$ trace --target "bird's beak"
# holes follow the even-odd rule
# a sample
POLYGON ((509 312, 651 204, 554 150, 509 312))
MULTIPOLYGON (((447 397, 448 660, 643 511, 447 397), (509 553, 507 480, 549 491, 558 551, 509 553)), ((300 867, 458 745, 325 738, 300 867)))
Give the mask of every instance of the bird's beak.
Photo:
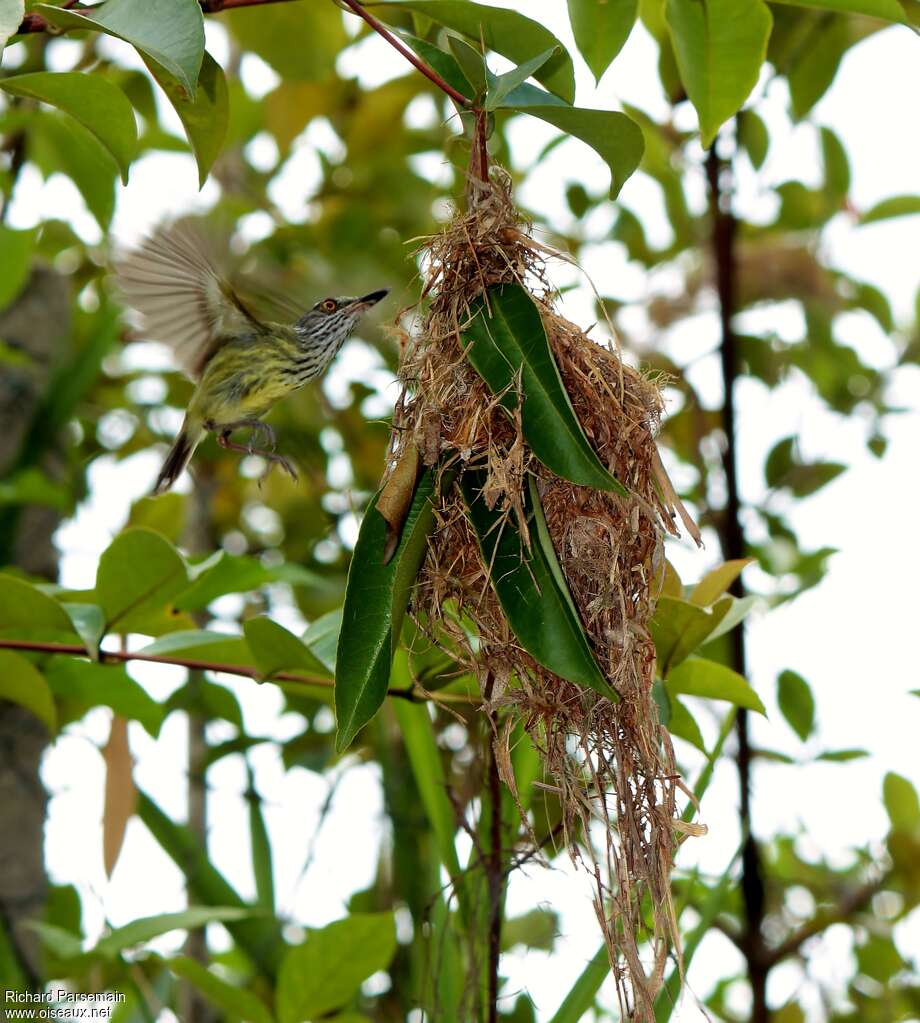
POLYGON ((353 303, 353 307, 359 312, 363 312, 375 305, 388 294, 388 289, 381 289, 368 294, 358 299, 353 303))

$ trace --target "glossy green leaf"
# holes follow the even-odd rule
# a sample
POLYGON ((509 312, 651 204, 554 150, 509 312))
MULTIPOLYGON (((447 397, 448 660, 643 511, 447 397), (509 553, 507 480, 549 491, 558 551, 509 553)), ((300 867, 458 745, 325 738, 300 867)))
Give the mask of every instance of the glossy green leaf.
POLYGON ((447 43, 463 77, 467 80, 459 86, 458 91, 472 98, 484 95, 487 87, 487 67, 484 56, 479 49, 471 45, 459 36, 448 34, 447 43))
POLYGON ((15 34, 24 17, 25 9, 24 0, 0 0, 0 55, 9 38, 15 34))
POLYGON ((681 694, 725 701, 737 706, 765 714, 765 708, 756 693, 743 677, 725 665, 699 657, 689 657, 671 670, 665 682, 669 695, 681 694))
POLYGON ((160 535, 146 529, 130 529, 120 534, 100 557, 95 590, 96 597, 104 612, 107 632, 116 629, 122 633, 147 632, 149 627, 187 585, 187 573, 185 563, 174 547, 160 535))
POLYGON ((4 573, 0 573, 0 635, 10 638, 25 639, 42 639, 74 642, 77 637, 71 620, 60 603, 23 579, 4 573))
POLYGON ((659 674, 666 678, 671 670, 711 637, 732 606, 733 598, 723 598, 711 607, 703 607, 682 599, 671 597, 661 597, 658 601, 655 614, 650 623, 650 631, 656 647, 659 674))
POLYGON ((887 772, 883 782, 883 801, 893 830, 909 832, 920 830, 920 799, 914 786, 908 779, 894 772, 887 772))
POLYGON ((34 72, 0 80, 0 88, 12 95, 38 100, 62 110, 81 123, 110 153, 120 168, 122 180, 127 183, 129 167, 137 149, 137 129, 133 108, 122 90, 98 74, 88 74, 84 72, 34 72))
POLYGON ((194 96, 205 45, 202 11, 196 0, 108 0, 105 4, 80 11, 60 8, 47 4, 37 4, 33 9, 53 25, 65 30, 86 29, 103 32, 126 41, 159 64, 179 81, 190 96, 194 96))
POLYGON ((772 22, 769 7, 759 0, 667 0, 667 17, 682 82, 698 114, 703 147, 711 145, 721 125, 739 110, 756 83, 764 60, 772 22))
POLYGON ((198 906, 175 912, 156 915, 136 920, 112 931, 99 940, 91 951, 106 958, 112 958, 135 946, 145 944, 155 938, 175 930, 190 930, 216 922, 238 921, 252 915, 252 910, 240 907, 204 907, 198 906))
POLYGON ((338 641, 341 630, 343 614, 342 608, 336 608, 312 622, 303 635, 301 640, 319 659, 330 673, 334 675, 335 670, 338 641))
MULTIPOLYGON (((581 622, 573 608, 570 595, 561 589, 542 545, 532 536, 530 550, 526 549, 517 526, 512 517, 503 515, 499 510, 490 510, 481 496, 485 478, 483 473, 467 470, 461 481, 464 497, 485 565, 489 568, 491 583, 515 636, 527 652, 545 667, 571 682, 591 688, 611 699, 618 699, 597 663, 581 622)), ((530 499, 524 507, 531 527, 535 526, 530 499)))
POLYGON ((5 309, 19 294, 25 285, 30 275, 36 235, 35 229, 21 230, 10 228, 0 223, 0 310, 5 309))
POLYGON ((264 615, 244 621, 244 632, 257 667, 264 677, 268 678, 281 671, 299 671, 322 678, 332 677, 324 664, 303 642, 279 624, 264 615))
POLYGON ((13 651, 0 649, 0 701, 8 701, 28 709, 46 726, 49 732, 53 735, 57 727, 57 715, 51 691, 45 678, 28 659, 13 651))
POLYGON ((829 194, 843 203, 849 191, 851 182, 851 175, 849 161, 846 150, 837 134, 827 127, 822 127, 820 131, 821 149, 825 183, 825 187, 829 194))
POLYGON ((598 82, 619 52, 629 36, 637 16, 638 0, 568 0, 569 19, 578 49, 598 82))
POLYGON ((493 110, 502 105, 510 93, 531 77, 557 53, 558 49, 554 47, 546 50, 530 60, 524 62, 514 69, 498 76, 494 76, 487 93, 484 107, 488 110, 493 110))
POLYGON ((62 724, 79 719, 90 709, 97 706, 106 706, 119 716, 136 721, 154 738, 158 736, 165 712, 160 704, 150 696, 142 686, 130 677, 123 665, 106 665, 70 657, 54 657, 45 668, 45 676, 58 704, 62 724))
POLYGON ((898 217, 915 215, 920 214, 920 195, 900 195, 881 200, 860 216, 860 224, 864 225, 898 217))
POLYGON ((210 907, 229 907, 246 911, 238 920, 226 920, 227 928, 246 955, 270 978, 275 977, 284 946, 278 921, 272 918, 252 917, 252 911, 223 876, 211 863, 197 836, 186 827, 172 820, 141 790, 138 794, 137 814, 163 849, 177 865, 185 877, 192 897, 210 907))
POLYGON ((811 688, 802 676, 790 670, 784 670, 777 678, 777 697, 780 710, 786 720, 803 742, 813 733, 815 722, 815 703, 811 688))
POLYGON ((407 10, 426 15, 439 24, 465 36, 476 46, 481 41, 489 48, 519 65, 554 47, 558 47, 558 53, 538 70, 535 76, 545 87, 569 103, 574 100, 575 91, 574 70, 571 58, 557 38, 541 24, 513 10, 492 7, 467 0, 389 0, 375 8, 375 13, 385 15, 388 7, 407 10))
POLYGON ((198 166, 199 176, 199 185, 203 185, 213 164, 220 152, 226 137, 229 120, 229 100, 227 83, 222 69, 206 51, 202 60, 197 90, 191 99, 180 80, 164 71, 155 61, 145 59, 146 65, 169 99, 181 121, 198 166))
POLYGON ((300 1023, 323 1016, 342 1006, 354 996, 362 982, 372 974, 388 966, 396 950, 395 920, 392 913, 353 914, 318 930, 310 930, 303 944, 288 949, 281 966, 276 995, 276 1009, 279 1023, 300 1023))
POLYGON ((561 379, 540 314, 532 298, 518 284, 489 288, 487 302, 481 296, 471 305, 472 317, 465 326, 463 336, 469 360, 507 409, 515 409, 520 399, 515 387, 519 375, 522 398, 521 419, 524 435, 539 460, 558 475, 575 483, 624 494, 625 490, 603 465, 584 433, 561 379))
POLYGON ((765 606, 762 598, 755 596, 736 598, 729 595, 725 599, 731 602, 727 612, 719 623, 708 635, 705 642, 711 642, 726 634, 738 625, 756 608, 765 606))
POLYGON ((376 496, 372 499, 364 517, 350 565, 336 658, 335 701, 337 728, 336 746, 339 751, 346 749, 357 733, 375 714, 385 699, 393 655, 398 643, 405 610, 423 558, 434 519, 431 499, 435 482, 435 472, 427 469, 421 478, 404 524, 401 538, 392 559, 383 565, 387 523, 376 507, 376 496))
POLYGON ((175 975, 189 982, 230 1018, 239 1018, 251 1023, 274 1023, 273 1016, 265 1004, 254 994, 242 988, 237 984, 232 984, 222 979, 213 971, 190 957, 180 956, 166 960, 166 964, 175 975))
POLYGON ((213 632, 205 630, 191 630, 171 633, 142 648, 140 652, 145 655, 153 655, 171 657, 199 662, 212 662, 240 667, 245 666, 253 666, 253 656, 245 639, 231 634, 213 632))
POLYGON ((542 91, 526 84, 512 91, 502 102, 502 107, 529 114, 555 126, 568 135, 578 139, 593 148, 606 163, 611 173, 610 198, 615 199, 626 181, 638 167, 641 161, 645 145, 641 129, 626 115, 618 112, 540 103, 542 91))
POLYGON ((692 591, 689 598, 690 602, 699 606, 710 606, 726 592, 740 575, 744 568, 753 562, 753 558, 730 560, 719 565, 701 578, 692 591))
POLYGON ((780 67, 787 77, 793 114, 796 119, 803 119, 827 91, 836 76, 844 54, 860 38, 860 34, 853 29, 851 17, 814 14, 815 19, 821 18, 820 24, 815 23, 808 48, 804 49, 794 43, 788 60, 780 60, 780 67))

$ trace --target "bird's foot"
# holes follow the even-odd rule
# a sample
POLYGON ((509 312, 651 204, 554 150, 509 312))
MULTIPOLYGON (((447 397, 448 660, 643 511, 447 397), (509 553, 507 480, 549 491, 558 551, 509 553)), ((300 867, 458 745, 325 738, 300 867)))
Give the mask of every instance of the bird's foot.
MULTIPOLYGON (((231 441, 230 436, 231 430, 236 426, 224 427, 218 437, 218 443, 222 448, 239 452, 245 454, 259 456, 269 463, 258 481, 260 487, 271 471, 272 467, 277 464, 289 474, 294 482, 298 482, 298 475, 290 461, 285 457, 276 453, 272 450, 267 450, 254 447, 251 438, 249 444, 241 444, 231 441)), ((270 442, 274 448, 275 437, 271 428, 257 421, 244 425, 251 425, 254 430, 258 427, 268 431, 270 442)))
POLYGON ((294 482, 298 482, 298 474, 289 460, 285 457, 272 452, 264 451, 257 451, 255 453, 266 459, 268 463, 265 470, 260 477, 258 481, 260 488, 269 475, 274 465, 277 465, 284 469, 291 477, 294 482))

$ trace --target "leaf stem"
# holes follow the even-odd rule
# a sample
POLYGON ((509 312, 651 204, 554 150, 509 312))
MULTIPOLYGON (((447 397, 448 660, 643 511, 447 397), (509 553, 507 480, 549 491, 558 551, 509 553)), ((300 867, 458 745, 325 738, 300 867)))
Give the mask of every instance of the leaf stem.
MULTIPOLYGON (((266 679, 255 666, 241 665, 190 658, 125 651, 100 650, 99 663, 119 663, 133 661, 179 666, 192 670, 210 671, 250 678, 257 681, 292 682, 332 689, 335 681, 324 677, 295 672, 279 672, 266 679)), ((90 656, 84 646, 76 644, 1 638, 0 649, 7 649, 84 657, 90 656)), ((439 702, 477 702, 459 694, 443 694, 437 697, 429 697, 416 690, 414 686, 406 689, 388 689, 387 696, 412 702, 425 702, 429 699, 439 702)))

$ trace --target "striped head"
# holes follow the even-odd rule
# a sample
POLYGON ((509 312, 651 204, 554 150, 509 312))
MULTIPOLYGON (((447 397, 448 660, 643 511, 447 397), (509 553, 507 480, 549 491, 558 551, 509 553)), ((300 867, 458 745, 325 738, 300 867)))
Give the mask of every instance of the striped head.
POLYGON ((296 322, 294 328, 305 348, 316 353, 323 364, 328 364, 348 337, 352 334, 360 317, 388 293, 385 288, 361 297, 331 297, 319 302, 296 322))

